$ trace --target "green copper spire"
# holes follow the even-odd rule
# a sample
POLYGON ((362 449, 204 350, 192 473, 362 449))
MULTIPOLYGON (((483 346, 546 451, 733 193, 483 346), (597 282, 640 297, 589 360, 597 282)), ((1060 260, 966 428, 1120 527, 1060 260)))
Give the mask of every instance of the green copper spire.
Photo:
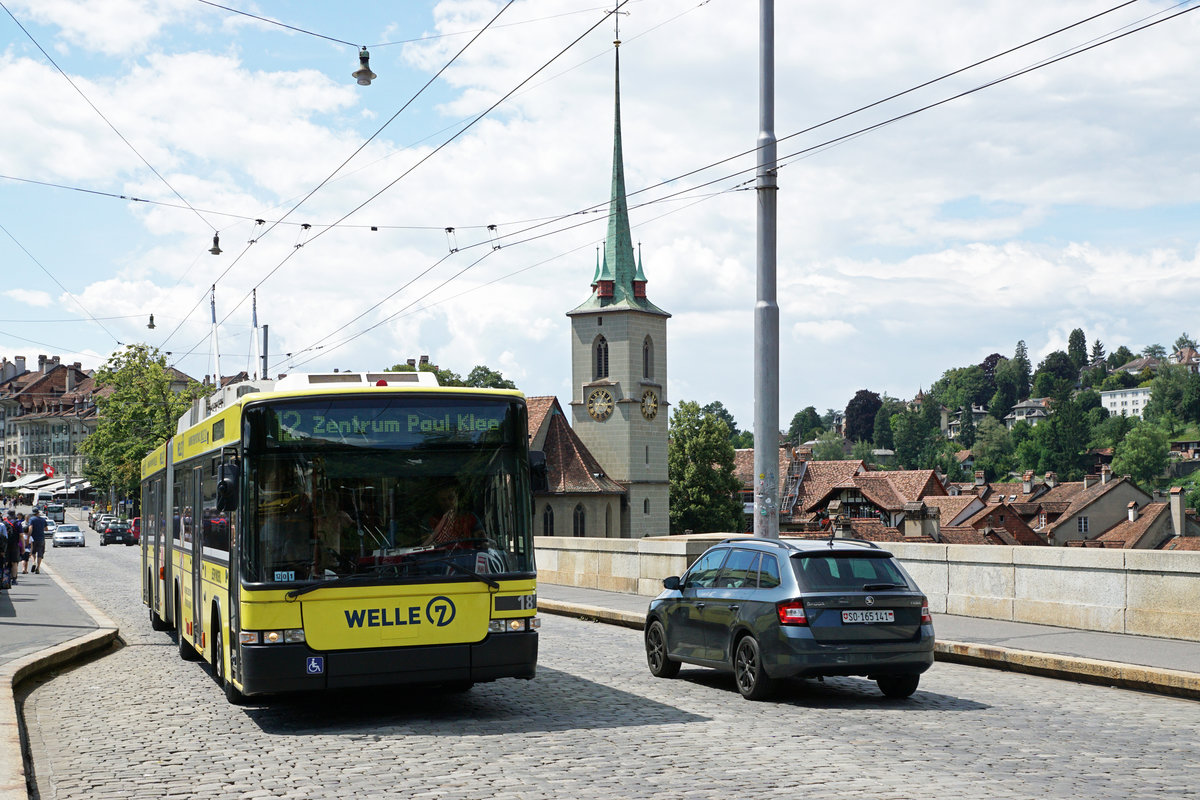
POLYGON ((594 290, 591 297, 571 313, 608 309, 635 309, 670 316, 647 300, 642 291, 640 297, 635 293, 634 281, 641 282, 643 288, 646 281, 639 259, 635 261, 628 211, 623 165, 620 104, 619 53, 617 49, 615 62, 614 136, 612 177, 608 226, 603 259, 593 281, 594 290))

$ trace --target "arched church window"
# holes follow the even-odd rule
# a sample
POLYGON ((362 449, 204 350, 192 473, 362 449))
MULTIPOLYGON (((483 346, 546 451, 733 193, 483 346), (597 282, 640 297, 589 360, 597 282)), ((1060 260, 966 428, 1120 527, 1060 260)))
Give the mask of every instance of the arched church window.
POLYGON ((648 335, 643 342, 643 378, 650 379, 654 377, 654 351, 652 339, 648 335))
POLYGON ((602 336, 598 336, 594 345, 594 359, 593 380, 607 378, 609 374, 609 352, 607 340, 602 336))
POLYGON ((643 502, 643 513, 648 515, 650 512, 650 502, 647 497, 643 502))
POLYGON ((544 508, 542 523, 543 521, 543 535, 548 536, 554 536, 554 516, 552 507, 548 504, 544 508))
POLYGON ((582 537, 586 535, 586 515, 582 504, 577 504, 574 510, 573 521, 573 535, 576 537, 582 537))

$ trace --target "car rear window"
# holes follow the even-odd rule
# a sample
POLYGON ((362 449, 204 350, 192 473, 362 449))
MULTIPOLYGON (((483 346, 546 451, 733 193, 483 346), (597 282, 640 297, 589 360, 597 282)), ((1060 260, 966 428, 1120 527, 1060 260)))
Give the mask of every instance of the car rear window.
POLYGON ((908 583, 892 558, 873 556, 866 554, 830 553, 791 559, 793 568, 802 588, 815 591, 863 591, 868 585, 880 590, 892 587, 908 588, 908 583))

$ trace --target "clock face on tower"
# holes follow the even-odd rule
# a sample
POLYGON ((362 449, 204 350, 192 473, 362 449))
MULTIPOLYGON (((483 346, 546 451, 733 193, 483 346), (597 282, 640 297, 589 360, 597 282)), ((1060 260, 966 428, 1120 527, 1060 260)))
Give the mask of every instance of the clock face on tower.
POLYGON ((614 408, 614 400, 610 391, 606 389, 600 388, 591 392, 587 400, 587 409, 589 414, 598 421, 603 421, 610 416, 614 408))
POLYGON ((648 390, 643 393, 641 400, 641 411, 643 415, 647 420, 651 420, 656 416, 658 408, 658 398, 654 391, 648 390))

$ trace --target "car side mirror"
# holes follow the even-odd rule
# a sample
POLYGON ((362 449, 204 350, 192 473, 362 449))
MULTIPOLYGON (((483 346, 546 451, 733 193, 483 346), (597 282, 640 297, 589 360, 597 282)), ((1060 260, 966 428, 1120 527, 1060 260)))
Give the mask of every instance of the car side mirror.
POLYGON ((235 510, 238 504, 238 482, 239 472, 237 464, 226 464, 220 465, 216 497, 216 509, 220 512, 227 512, 235 510))
POLYGON ((663 579, 663 585, 665 589, 672 590, 679 590, 681 583, 679 576, 671 576, 663 579))

